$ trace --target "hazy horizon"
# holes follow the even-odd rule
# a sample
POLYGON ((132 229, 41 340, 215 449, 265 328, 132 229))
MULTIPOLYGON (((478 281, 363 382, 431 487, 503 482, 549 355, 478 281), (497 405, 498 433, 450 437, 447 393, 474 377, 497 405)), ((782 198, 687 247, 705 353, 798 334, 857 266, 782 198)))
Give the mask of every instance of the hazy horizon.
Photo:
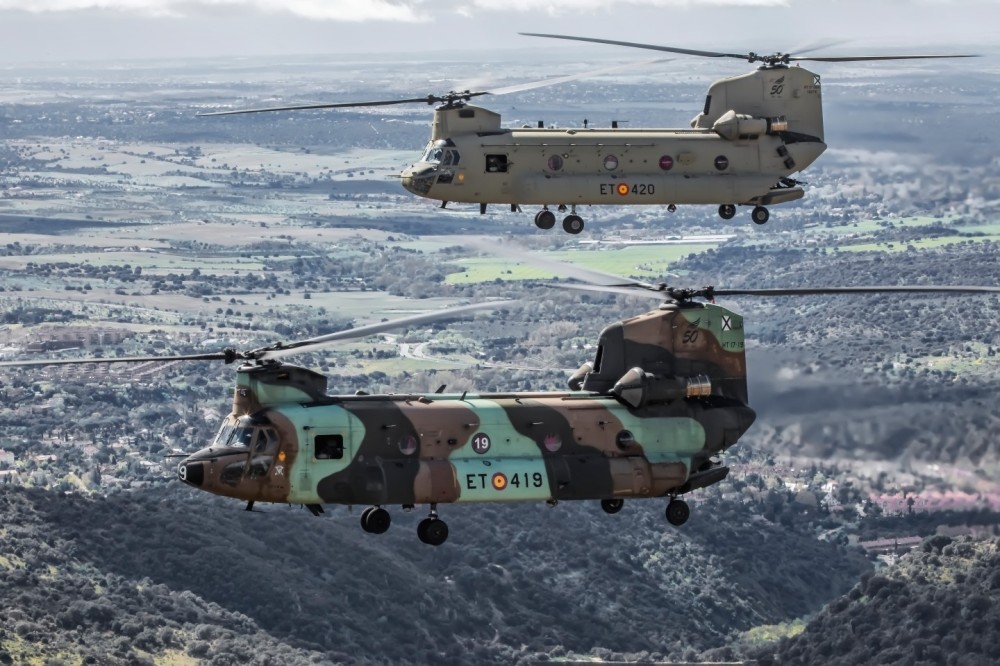
MULTIPOLYGON (((536 54, 542 64, 548 54, 581 47, 517 35, 525 31, 570 34, 710 50, 796 51, 829 44, 816 52, 845 53, 886 52, 927 53, 944 48, 982 51, 995 44, 995 25, 1000 16, 998 0, 895 0, 876 4, 853 0, 822 2, 815 0, 625 0, 612 6, 592 0, 551 0, 547 2, 484 0, 427 4, 422 0, 373 0, 364 4, 338 0, 75 0, 0 0, 0 64, 7 66, 43 62, 126 61, 173 58, 284 56, 335 54, 382 54, 482 52, 509 50, 536 54)), ((629 49, 598 45, 585 47, 595 53, 631 57, 629 49)))

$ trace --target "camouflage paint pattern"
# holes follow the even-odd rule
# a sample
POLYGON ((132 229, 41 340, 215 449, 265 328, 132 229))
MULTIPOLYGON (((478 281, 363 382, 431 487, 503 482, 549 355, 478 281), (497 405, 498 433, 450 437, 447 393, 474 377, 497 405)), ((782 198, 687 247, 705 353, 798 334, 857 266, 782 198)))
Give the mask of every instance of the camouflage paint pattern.
POLYGON ((181 480, 210 492, 246 500, 311 504, 409 505, 460 502, 496 502, 657 497, 686 492, 696 474, 721 467, 711 457, 733 445, 754 421, 754 412, 745 404, 746 388, 742 317, 715 305, 670 305, 614 325, 601 334, 601 357, 583 383, 603 389, 534 393, 378 395, 327 396, 325 376, 287 364, 246 365, 239 369, 232 413, 225 421, 214 444, 185 459, 177 469, 181 480), (638 408, 614 396, 608 378, 617 379, 636 366, 654 381, 677 382, 692 374, 705 375, 711 383, 711 394, 651 401, 638 408))

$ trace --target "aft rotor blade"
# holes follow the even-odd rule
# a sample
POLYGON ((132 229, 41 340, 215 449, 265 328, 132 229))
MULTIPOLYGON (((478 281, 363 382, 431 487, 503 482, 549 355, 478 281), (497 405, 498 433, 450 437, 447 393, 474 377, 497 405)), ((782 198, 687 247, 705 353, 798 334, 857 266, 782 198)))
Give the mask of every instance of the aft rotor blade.
POLYGON ((229 363, 238 358, 238 353, 233 350, 223 350, 225 351, 202 354, 165 356, 141 356, 105 358, 70 359, 41 359, 26 361, 8 361, 0 362, 0 367, 31 367, 57 365, 73 365, 106 363, 137 363, 160 362, 222 360, 229 363))
POLYGON ((919 55, 853 56, 796 56, 785 53, 779 53, 768 55, 752 53, 736 53, 709 51, 605 39, 540 33, 518 33, 528 36, 606 44, 714 58, 724 57, 745 60, 752 62, 764 62, 771 65, 797 61, 841 62, 872 61, 978 57, 977 55, 967 54, 946 55, 942 54, 919 55))
POLYGON ((476 311, 501 308, 516 304, 515 300, 506 300, 478 303, 425 313, 350 329, 287 344, 279 344, 246 353, 246 357, 255 360, 271 360, 305 352, 315 351, 335 343, 362 338, 386 331, 442 320, 459 318, 476 311))
POLYGON ((708 57, 726 57, 747 60, 747 54, 741 54, 699 50, 623 41, 595 38, 551 34, 522 32, 518 34, 525 36, 548 38, 587 42, 622 46, 689 55, 708 57))
MULTIPOLYGON (((233 115, 242 114, 281 111, 308 110, 342 108, 384 106, 421 103, 430 105, 447 100, 446 98, 433 95, 423 97, 403 99, 337 103, 325 103, 302 105, 295 105, 279 107, 268 107, 203 113, 195 114, 200 117, 233 115)), ((490 93, 482 91, 460 93, 456 96, 465 99, 490 93)))
POLYGON ((966 58, 981 57, 975 54, 929 54, 927 55, 897 55, 875 56, 789 56, 787 60, 794 61, 840 62, 877 61, 908 60, 923 59, 966 58))
POLYGON ((724 289, 706 288, 711 295, 718 296, 789 296, 812 295, 861 294, 904 293, 1000 293, 1000 287, 982 286, 877 286, 797 288, 739 289, 724 289))

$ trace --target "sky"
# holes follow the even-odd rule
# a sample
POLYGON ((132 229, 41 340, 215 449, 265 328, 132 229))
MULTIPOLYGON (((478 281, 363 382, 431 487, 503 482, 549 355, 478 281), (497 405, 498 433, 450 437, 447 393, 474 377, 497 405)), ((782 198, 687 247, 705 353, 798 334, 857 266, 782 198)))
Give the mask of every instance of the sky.
POLYGON ((397 53, 451 51, 537 50, 541 58, 547 50, 572 48, 571 43, 539 40, 516 35, 523 31, 567 34, 713 50, 790 51, 832 41, 845 42, 828 53, 869 52, 883 47, 899 52, 927 52, 935 47, 964 48, 995 44, 1000 17, 1000 0, 357 0, 0 0, 0 64, 102 60, 126 61, 143 59, 357 53, 397 53))

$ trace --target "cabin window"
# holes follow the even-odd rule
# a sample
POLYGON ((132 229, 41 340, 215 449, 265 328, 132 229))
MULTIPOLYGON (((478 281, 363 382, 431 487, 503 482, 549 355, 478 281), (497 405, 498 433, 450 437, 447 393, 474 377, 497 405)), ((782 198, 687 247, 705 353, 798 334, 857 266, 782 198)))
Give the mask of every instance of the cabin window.
POLYGON ((342 459, 344 455, 344 450, 343 437, 340 435, 318 435, 314 441, 315 456, 317 460, 326 459, 342 459))
POLYGON ((508 170, 508 159, 506 154, 488 154, 486 157, 486 172, 493 172, 506 173, 508 170))
POLYGON ((475 118, 475 110, 470 108, 461 108, 458 114, 460 118, 475 118))
POLYGON ((706 98, 703 113, 703 115, 708 116, 709 114, 711 103, 712 96, 707 94, 706 98))

